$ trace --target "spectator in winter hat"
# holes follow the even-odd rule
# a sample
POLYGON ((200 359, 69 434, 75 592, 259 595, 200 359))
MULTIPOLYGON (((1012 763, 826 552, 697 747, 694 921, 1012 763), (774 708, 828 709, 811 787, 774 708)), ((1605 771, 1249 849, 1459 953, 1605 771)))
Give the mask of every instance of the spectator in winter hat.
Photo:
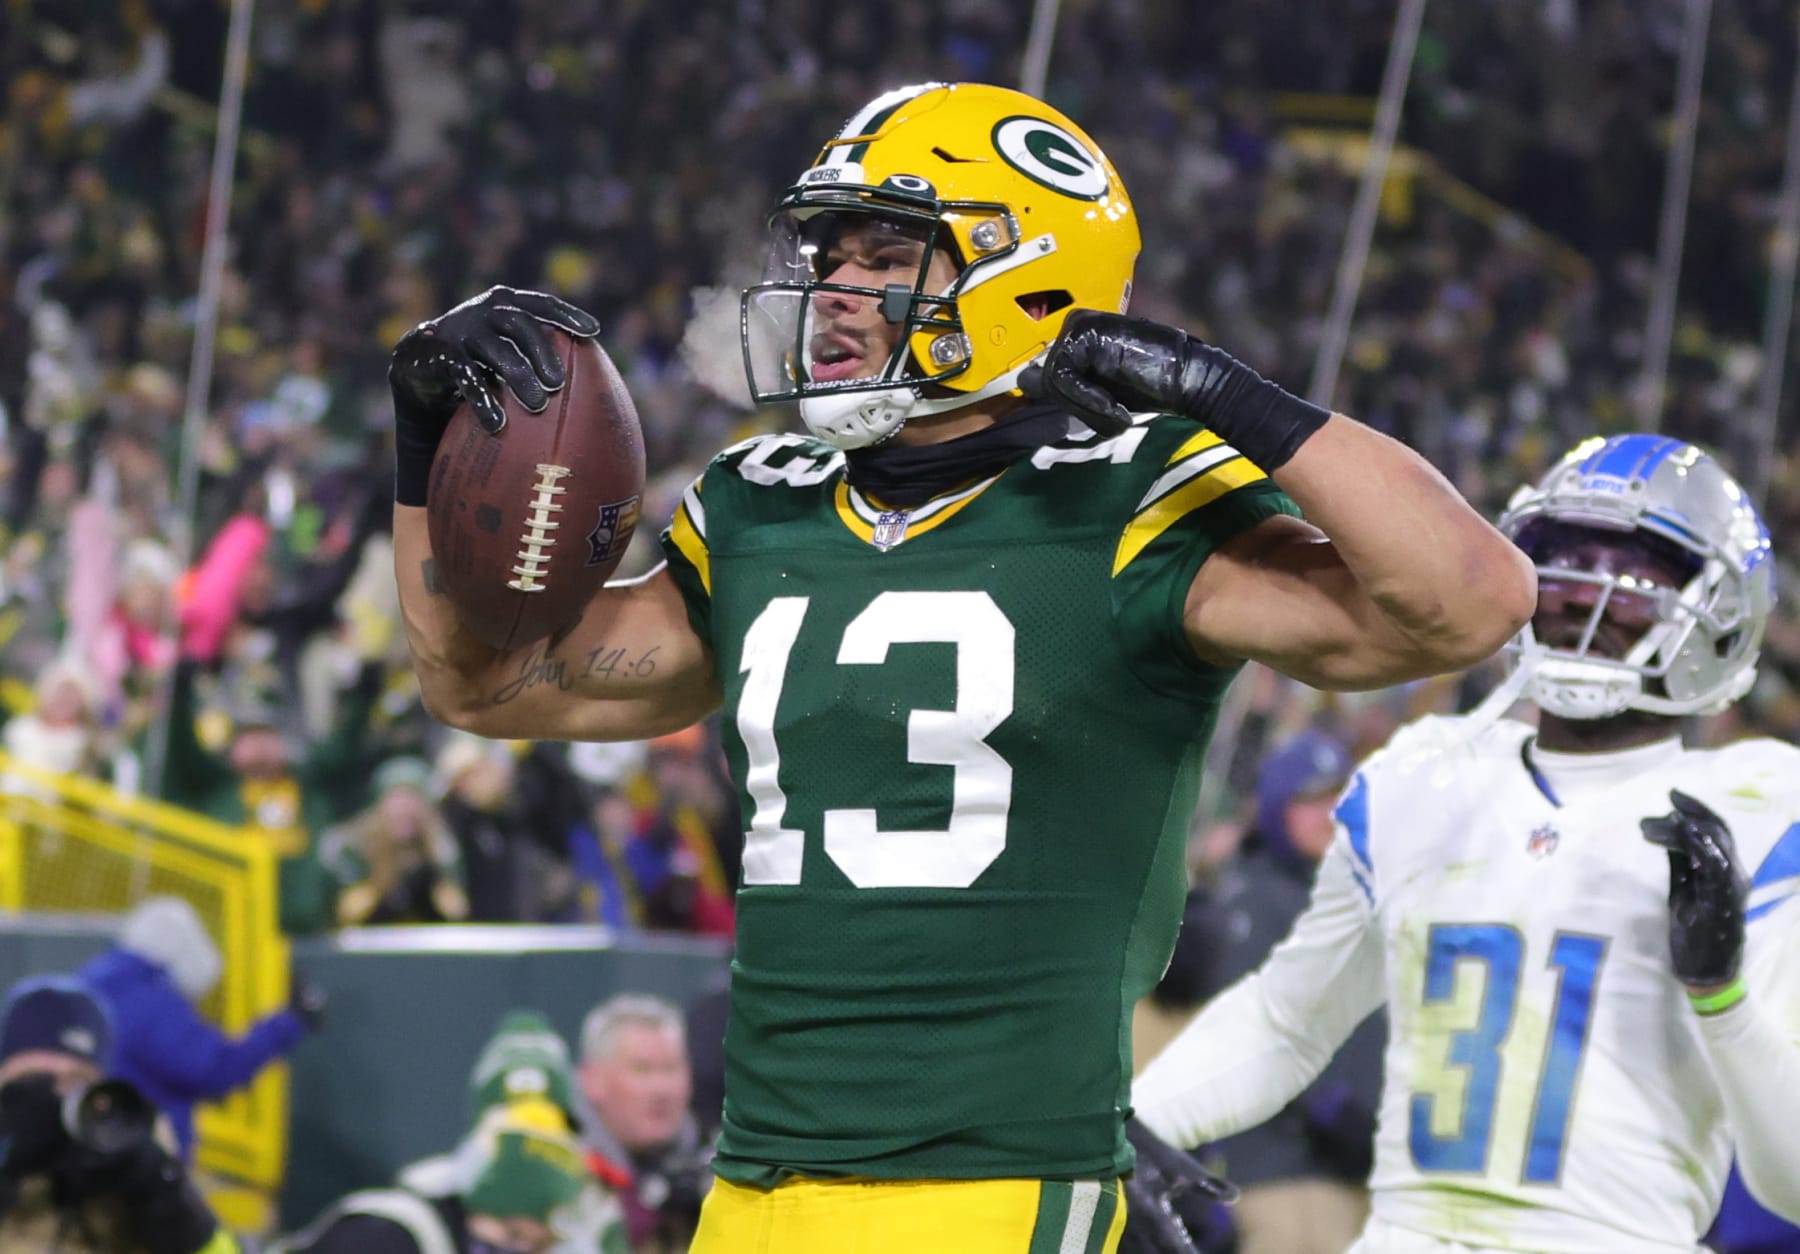
POLYGON ((374 774, 374 804, 350 821, 327 831, 321 839, 321 860, 341 886, 337 904, 338 923, 347 926, 431 922, 460 922, 468 917, 469 907, 456 843, 431 797, 432 770, 421 758, 397 757, 384 762, 374 774))
POLYGON ((80 982, 64 977, 32 977, 11 988, 0 1011, 0 1088, 25 1071, 46 1071, 55 1076, 59 1091, 95 1081, 105 1074, 111 1064, 113 1049, 113 1026, 105 1007, 80 982))
POLYGON ((574 1069, 568 1043, 558 1034, 547 1018, 532 1009, 507 1012, 478 1058, 470 1078, 471 1118, 478 1120, 493 1106, 526 1099, 546 1100, 567 1116, 572 1129, 575 1125, 574 1069))
POLYGON ((312 985, 297 977, 290 1005, 260 1019, 244 1035, 233 1038, 200 1016, 196 1007, 218 983, 223 971, 222 955, 193 906, 181 897, 160 896, 147 899, 127 915, 115 945, 80 968, 79 978, 110 1010, 116 1041, 115 1074, 139 1086, 170 1118, 184 1158, 191 1158, 194 1138, 193 1107, 197 1101, 215 1100, 250 1083, 262 1068, 291 1052, 319 1022, 323 1002, 312 985))
POLYGON ((540 846, 526 835, 518 797, 516 759, 507 744, 458 732, 452 733, 436 755, 434 767, 440 812, 457 845, 469 896, 469 920, 477 922, 540 922, 536 907, 547 871, 540 846))
POLYGON ((305 1231, 274 1246, 272 1254, 418 1254, 451 1249, 483 1254, 628 1254, 629 1248, 614 1211, 603 1227, 584 1231, 584 1213, 595 1193, 578 1144, 562 1127, 563 1116, 548 1103, 534 1099, 496 1107, 478 1130, 479 1163, 467 1184, 446 1196, 423 1195, 409 1187, 358 1192, 341 1200, 305 1231))
POLYGON ((573 1065, 568 1044, 540 1012, 521 1008, 505 1014, 478 1057, 469 1079, 470 1131, 455 1150, 418 1161, 401 1170, 399 1183, 429 1199, 459 1194, 472 1184, 486 1160, 485 1127, 508 1107, 526 1102, 545 1103, 560 1112, 566 1129, 576 1130, 573 1065))
MULTIPOLYGON (((60 775, 84 773, 92 768, 96 759, 95 690, 79 666, 72 659, 63 659, 45 669, 36 686, 37 705, 33 712, 13 718, 5 725, 4 746, 8 755, 21 765, 60 775)), ((9 776, 5 781, 7 789, 44 794, 44 787, 23 776, 9 776)))

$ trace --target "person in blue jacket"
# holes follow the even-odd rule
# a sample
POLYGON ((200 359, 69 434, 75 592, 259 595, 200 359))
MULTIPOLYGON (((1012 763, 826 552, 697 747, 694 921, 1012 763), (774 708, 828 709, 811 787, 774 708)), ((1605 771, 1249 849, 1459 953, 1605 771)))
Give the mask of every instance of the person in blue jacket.
POLYGON ((114 1074, 139 1086, 170 1119, 184 1159, 191 1159, 194 1139, 193 1107, 196 1102, 219 1099, 250 1082, 263 1067, 292 1051, 307 1034, 317 1028, 323 1009, 323 996, 296 974, 291 1005, 265 1017, 235 1040, 201 1017, 195 1006, 218 982, 224 965, 219 951, 191 903, 175 896, 149 897, 127 915, 115 945, 82 966, 78 977, 109 1008, 116 1036, 114 1074))

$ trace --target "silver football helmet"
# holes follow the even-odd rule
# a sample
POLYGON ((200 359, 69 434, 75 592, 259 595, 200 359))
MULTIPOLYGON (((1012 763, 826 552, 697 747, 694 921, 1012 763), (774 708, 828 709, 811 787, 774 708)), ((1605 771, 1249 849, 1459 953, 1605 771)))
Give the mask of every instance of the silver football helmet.
POLYGON ((1538 563, 1540 578, 1593 585, 1600 590, 1578 643, 1540 643, 1528 623, 1513 644, 1525 696, 1545 712, 1572 719, 1600 719, 1631 709, 1666 715, 1718 713, 1744 695, 1754 681, 1763 636, 1775 595, 1770 535, 1752 500, 1707 452, 1675 439, 1644 433, 1586 440, 1569 452, 1537 483, 1517 490, 1497 526, 1538 563), (1620 535, 1670 553, 1686 575, 1686 583, 1668 588, 1627 574, 1545 565, 1544 553, 1558 531, 1570 528, 1620 535), (1592 648, 1603 617, 1613 602, 1632 604, 1647 624, 1642 636, 1619 659, 1601 655, 1592 648))

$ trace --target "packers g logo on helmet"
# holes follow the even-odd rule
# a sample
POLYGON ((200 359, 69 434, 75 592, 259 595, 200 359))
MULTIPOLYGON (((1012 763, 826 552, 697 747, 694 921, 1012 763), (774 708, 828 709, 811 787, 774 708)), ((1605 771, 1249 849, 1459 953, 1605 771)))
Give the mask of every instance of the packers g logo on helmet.
POLYGON ((1086 200, 1098 200, 1106 194, 1109 186, 1108 173, 1101 160, 1065 130, 1038 117, 1015 116, 1002 121, 994 129, 993 142, 1000 155, 1017 170, 1033 180, 1053 190, 1086 200))
POLYGON ((1134 211, 1119 176, 1089 136, 1055 109, 1023 93, 986 85, 933 83, 897 89, 873 100, 850 118, 783 196, 770 220, 771 248, 764 280, 744 293, 740 329, 751 392, 759 402, 798 401, 803 420, 818 437, 840 448, 863 447, 889 437, 913 416, 950 410, 1015 391, 1018 374, 1054 342, 1070 307, 1125 310, 1140 242, 1134 211), (887 322, 904 330, 889 360, 867 377, 816 380, 810 355, 815 299, 833 293, 875 303, 887 322), (876 289, 829 282, 819 268, 821 243, 836 215, 873 215, 925 248, 916 276, 876 289), (927 270, 939 249, 950 255, 959 272, 942 290, 928 290, 927 270))

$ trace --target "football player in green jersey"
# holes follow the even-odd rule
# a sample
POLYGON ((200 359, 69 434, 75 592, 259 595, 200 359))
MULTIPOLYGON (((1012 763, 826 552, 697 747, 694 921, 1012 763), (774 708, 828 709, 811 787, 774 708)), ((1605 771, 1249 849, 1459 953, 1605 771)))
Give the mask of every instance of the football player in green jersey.
POLYGON ((496 382, 535 410, 563 380, 542 324, 593 336, 596 320, 554 297, 498 288, 408 333, 390 367, 398 420, 397 568, 407 628, 427 705, 447 723, 494 737, 637 739, 677 729, 720 709, 745 830, 722 1133, 696 1251, 1114 1250, 1124 1218, 1131 1008, 1165 968, 1182 911, 1184 835, 1218 701, 1248 658, 1322 688, 1371 688, 1470 665, 1500 647, 1533 611, 1532 566, 1415 453, 1366 427, 1297 399, 1216 348, 1175 329, 1123 316, 1139 242, 1134 211, 1115 170, 1074 123, 1035 99, 992 86, 927 84, 885 94, 854 115, 787 192, 773 217, 770 274, 744 296, 742 343, 753 392, 763 401, 795 401, 810 434, 758 437, 721 453, 688 490, 663 539, 667 562, 645 578, 605 587, 566 638, 502 654, 474 642, 433 587, 424 505, 431 453, 461 393, 497 422, 496 382))

